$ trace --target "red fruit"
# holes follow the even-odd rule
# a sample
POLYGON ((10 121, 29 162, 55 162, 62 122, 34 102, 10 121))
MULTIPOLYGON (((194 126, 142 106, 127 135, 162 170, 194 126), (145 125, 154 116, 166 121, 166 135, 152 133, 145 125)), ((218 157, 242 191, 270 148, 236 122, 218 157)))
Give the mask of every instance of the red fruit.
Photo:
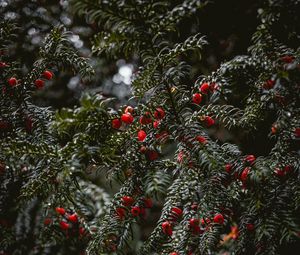
POLYGON ((202 144, 206 144, 207 142, 206 138, 202 136, 198 136, 197 135, 196 140, 202 144))
POLYGON ((13 77, 9 79, 8 82, 11 87, 13 87, 17 85, 17 79, 13 77))
POLYGON ((232 165, 228 163, 228 164, 225 165, 225 171, 228 173, 230 173, 232 169, 232 165))
POLYGON ((196 225, 198 226, 194 226, 192 229, 192 233, 195 234, 199 234, 203 233, 203 230, 201 230, 200 226, 196 225))
POLYGON ((296 138, 299 138, 300 136, 300 128, 295 128, 294 134, 296 138))
POLYGON ((120 120, 121 119, 113 119, 111 123, 112 127, 112 128, 117 129, 119 129, 121 127, 122 123, 120 120))
POLYGON ((251 165, 253 165, 255 160, 256 160, 255 156, 253 155, 247 155, 245 159, 245 161, 251 165))
POLYGON ((126 214, 126 210, 123 208, 116 208, 116 212, 117 216, 120 220, 123 220, 124 219, 126 214))
POLYGON ((180 164, 182 162, 185 156, 185 153, 182 151, 180 151, 177 156, 177 160, 180 164))
POLYGON ((47 70, 42 73, 44 74, 42 74, 45 79, 50 80, 53 78, 53 73, 50 71, 47 70))
POLYGON ((158 121, 154 121, 153 124, 153 128, 157 129, 159 125, 160 122, 158 121))
POLYGON ((136 217, 140 215, 139 214, 141 213, 141 211, 140 207, 136 206, 134 206, 133 208, 132 206, 131 212, 132 216, 136 217))
POLYGON ((193 228, 199 225, 199 219, 193 218, 189 220, 189 225, 192 229, 193 228))
POLYGON ((58 214, 63 215, 66 213, 65 209, 60 207, 56 207, 56 209, 55 209, 58 214))
POLYGON ((277 132, 277 127, 275 125, 271 127, 271 133, 274 134, 277 132))
POLYGON ((130 196, 124 196, 120 199, 122 200, 122 204, 125 206, 130 206, 134 203, 134 199, 130 196))
POLYGON ((52 220, 50 218, 46 218, 44 221, 44 225, 48 225, 51 224, 52 220))
POLYGON ((213 91, 217 90, 219 87, 215 82, 212 82, 210 85, 210 90, 213 91))
POLYGON ((283 56, 281 59, 282 61, 286 63, 290 63, 293 62, 294 58, 293 56, 283 56))
POLYGON ((209 84, 205 82, 206 83, 203 83, 200 87, 200 92, 204 93, 202 94, 207 94, 208 93, 210 88, 209 84))
POLYGON ((127 124, 131 124, 132 123, 134 119, 132 115, 129 113, 125 113, 123 114, 122 114, 121 118, 122 122, 126 123, 127 124))
POLYGON ((194 95, 193 93, 192 102, 196 104, 200 104, 202 100, 202 95, 199 93, 195 93, 194 95))
POLYGON ((169 133, 166 131, 164 131, 155 135, 155 138, 159 140, 163 140, 167 138, 168 138, 169 133))
POLYGON ((263 86, 264 89, 272 89, 274 87, 275 83, 275 81, 270 79, 266 81, 263 86))
POLYGON ((76 213, 75 213, 71 215, 68 215, 68 220, 74 223, 78 222, 78 217, 76 213))
POLYGON ((154 118, 159 120, 164 118, 165 116, 165 112, 163 108, 159 107, 158 107, 154 113, 154 118))
POLYGON ((288 165, 289 166, 285 166, 283 170, 286 172, 284 173, 288 173, 292 171, 292 167, 288 165))
POLYGON ((195 211, 198 209, 198 205, 194 203, 194 204, 191 205, 191 209, 195 211))
POLYGON ((145 146, 141 146, 139 150, 141 152, 139 153, 145 154, 147 152, 147 148, 145 146))
POLYGON ((285 171, 282 169, 277 168, 276 170, 275 168, 275 174, 279 177, 283 177, 285 175, 285 171))
POLYGON ((210 127, 215 124, 215 123, 214 119, 209 116, 206 116, 205 118, 205 122, 208 128, 209 127, 210 127))
POLYGON ((40 79, 38 79, 35 81, 35 85, 37 89, 40 89, 44 87, 44 81, 40 79))
POLYGON ((70 228, 69 227, 70 225, 64 221, 60 221, 60 227, 62 230, 66 230, 70 228))
POLYGON ((0 68, 5 67, 9 66, 4 62, 0 62, 0 68))
POLYGON ((223 224, 224 223, 224 219, 223 215, 219 213, 220 214, 216 214, 213 219, 214 222, 219 224, 223 224))
POLYGON ((175 216, 177 218, 181 217, 183 213, 182 209, 177 207, 173 207, 171 210, 171 211, 174 217, 175 216))
POLYGON ((176 252, 173 252, 168 255, 180 255, 176 252))
POLYGON ((249 172, 250 172, 250 168, 248 167, 246 167, 242 172, 240 178, 241 181, 244 182, 247 180, 249 172))
POLYGON ((149 124, 153 121, 152 120, 150 112, 146 112, 143 116, 141 116, 139 120, 140 124, 145 125, 149 124))
POLYGON ((246 227, 248 231, 253 231, 255 227, 253 224, 249 223, 245 225, 247 226, 246 227))
POLYGON ((85 231, 84 227, 79 227, 79 234, 82 235, 86 232, 85 231))
POLYGON ((138 131, 138 135, 137 133, 138 140, 142 142, 143 141, 144 141, 147 135, 145 131, 143 130, 138 131))
POLYGON ((145 198, 143 199, 145 208, 152 208, 153 206, 153 202, 151 198, 145 198))
POLYGON ((146 153, 146 155, 148 159, 148 160, 153 161, 157 159, 159 155, 156 151, 152 150, 148 150, 146 153))
POLYGON ((166 221, 162 223, 162 229, 163 233, 169 236, 173 235, 172 234, 172 226, 170 222, 168 221, 166 221))
POLYGON ((130 106, 127 106, 124 111, 124 113, 128 113, 133 114, 134 110, 134 108, 130 106))

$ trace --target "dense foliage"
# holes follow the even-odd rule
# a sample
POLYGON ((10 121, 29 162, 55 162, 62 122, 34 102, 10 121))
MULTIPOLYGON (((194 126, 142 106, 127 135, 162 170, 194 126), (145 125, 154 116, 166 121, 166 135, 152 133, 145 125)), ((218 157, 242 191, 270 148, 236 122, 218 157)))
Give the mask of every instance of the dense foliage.
POLYGON ((299 183, 300 159, 299 155, 300 121, 299 99, 300 89, 300 29, 299 25, 300 1, 294 0, 283 1, 275 0, 263 1, 258 8, 259 25, 253 35, 247 55, 238 55, 224 62, 212 72, 193 76, 199 71, 196 64, 213 42, 197 28, 207 8, 213 8, 213 3, 197 0, 166 1, 138 0, 133 1, 115 0, 74 0, 69 3, 75 13, 84 18, 99 31, 92 38, 92 49, 94 56, 110 59, 124 58, 140 65, 131 82, 132 96, 127 105, 114 109, 114 100, 97 93, 83 94, 79 106, 72 109, 65 108, 55 112, 50 108, 36 105, 35 94, 55 79, 60 70, 71 70, 85 80, 94 79, 95 72, 87 59, 80 56, 71 42, 72 34, 60 25, 53 28, 47 36, 31 69, 10 50, 21 29, 7 18, 1 23, 0 38, 1 55, 0 66, 1 99, 0 104, 0 176, 1 182, 0 205, 0 254, 11 254, 167 254, 171 255, 198 254, 291 254, 300 242, 300 187, 299 183), (150 234, 142 231, 144 227, 151 228, 150 234), (188 28, 182 29, 182 24, 189 24, 188 28))

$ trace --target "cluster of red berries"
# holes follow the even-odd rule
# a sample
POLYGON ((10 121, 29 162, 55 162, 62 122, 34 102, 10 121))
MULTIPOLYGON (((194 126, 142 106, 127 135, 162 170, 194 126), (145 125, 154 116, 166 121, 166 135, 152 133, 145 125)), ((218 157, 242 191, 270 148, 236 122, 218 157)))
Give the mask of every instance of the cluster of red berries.
MULTIPOLYGON (((165 112, 163 108, 159 107, 154 111, 153 116, 155 120, 154 123, 153 120, 151 113, 148 111, 139 117, 139 123, 142 125, 147 125, 152 123, 154 128, 158 128, 160 120, 164 118, 165 116, 165 112)), ((124 111, 120 118, 113 119, 112 122, 112 127, 115 129, 119 129, 122 125, 123 122, 127 125, 133 124, 134 120, 134 108, 130 106, 127 106, 124 111)), ((142 141, 146 138, 146 134, 144 130, 140 130, 140 131, 144 131, 139 133, 138 134, 138 141, 142 141)))
MULTIPOLYGON (((251 166, 255 163, 256 157, 253 155, 247 155, 244 159, 245 165, 246 165, 244 169, 243 170, 240 175, 237 173, 235 173, 235 178, 240 180, 242 183, 244 187, 247 181, 248 177, 248 176, 251 170, 251 166)), ((233 167, 234 166, 230 163, 226 163, 224 167, 225 171, 229 174, 231 174, 233 167)))
MULTIPOLYGON (((47 80, 51 80, 53 77, 53 73, 50 71, 47 70, 42 73, 42 77, 47 80)), ((43 79, 38 79, 36 80, 35 81, 35 85, 37 89, 40 89, 44 87, 44 83, 45 83, 43 79)), ((8 81, 8 83, 11 87, 15 87, 18 83, 18 81, 15 77, 11 77, 8 81)))
POLYGON ((290 166, 288 165, 282 168, 276 168, 274 172, 276 176, 280 177, 280 178, 285 176, 292 172, 292 169, 294 169, 290 166))
POLYGON ((153 205, 153 203, 151 198, 143 198, 142 201, 143 206, 140 206, 134 205, 135 201, 133 197, 129 196, 124 196, 121 198, 121 202, 124 207, 120 207, 116 208, 116 214, 119 220, 124 220, 127 214, 127 211, 129 211, 132 217, 139 217, 137 216, 145 217, 146 213, 146 210, 144 209, 151 208, 153 205))
MULTIPOLYGON (((222 214, 218 213, 214 216, 212 221, 208 218, 204 219, 193 218, 189 219, 188 224, 189 228, 193 234, 202 234, 204 231, 204 229, 200 227, 200 222, 202 227, 206 225, 208 225, 212 222, 217 224, 224 224, 224 218, 222 214)), ((177 223, 178 219, 182 217, 183 213, 182 209, 178 207, 172 207, 171 210, 170 215, 166 221, 162 222, 162 231, 165 235, 170 236, 172 235, 173 231, 173 226, 177 223)), ((197 210, 197 205, 193 203, 192 208, 193 210, 197 210)))
POLYGON ((199 89, 200 93, 197 93, 193 94, 192 98, 192 102, 198 105, 202 102, 203 96, 203 95, 207 95, 210 91, 216 91, 214 90, 218 89, 218 85, 215 83, 214 82, 210 83, 205 82, 201 84, 199 89))
MULTIPOLYGON (((78 236, 81 237, 88 233, 86 232, 84 227, 81 226, 78 216, 76 213, 67 213, 65 209, 61 207, 56 207, 55 209, 56 213, 62 217, 59 222, 59 226, 61 230, 66 231, 66 233, 69 237, 70 235, 74 236, 78 236)), ((52 219, 50 218, 46 218, 44 221, 44 225, 48 226, 48 225, 52 224, 52 219)))

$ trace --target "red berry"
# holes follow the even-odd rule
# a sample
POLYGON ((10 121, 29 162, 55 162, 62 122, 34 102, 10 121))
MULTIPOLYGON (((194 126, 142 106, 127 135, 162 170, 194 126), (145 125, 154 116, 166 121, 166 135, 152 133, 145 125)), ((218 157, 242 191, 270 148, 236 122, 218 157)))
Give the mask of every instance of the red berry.
POLYGON ((285 56, 281 57, 281 60, 286 63, 289 63, 293 62, 294 58, 293 56, 285 56))
POLYGON ((248 231, 253 231, 255 227, 253 224, 249 223, 245 225, 247 226, 246 227, 248 231))
POLYGON ((286 172, 284 173, 288 173, 292 171, 292 167, 288 165, 289 166, 285 166, 283 170, 286 172))
POLYGON ((164 118, 165 116, 165 112, 163 108, 162 107, 158 107, 154 113, 154 118, 159 120, 164 118))
POLYGON ((63 215, 66 213, 65 209, 60 207, 56 207, 56 209, 55 209, 58 214, 63 215))
POLYGON ((116 212, 117 216, 120 220, 123 220, 124 219, 126 214, 126 210, 125 209, 120 207, 121 208, 116 208, 116 212))
POLYGON ((130 106, 127 106, 124 111, 124 113, 128 113, 133 114, 134 110, 134 108, 130 106))
POLYGON ((9 79, 8 82, 11 87, 13 87, 17 85, 17 79, 13 77, 9 79))
POLYGON ((300 128, 295 128, 294 134, 296 138, 299 138, 300 136, 300 128))
POLYGON ((134 206, 133 208, 132 206, 131 212, 132 216, 137 217, 135 216, 140 216, 138 215, 142 212, 141 211, 140 207, 136 206, 134 206))
POLYGON ((112 128, 117 129, 119 129, 121 127, 122 123, 120 120, 121 119, 113 119, 111 123, 112 127, 112 128))
POLYGON ((4 62, 0 62, 0 68, 5 67, 9 66, 4 62))
POLYGON ((192 229, 193 228, 199 225, 199 219, 193 218, 189 220, 189 225, 192 229))
POLYGON ((129 113, 125 113, 123 114, 122 114, 121 118, 122 122, 126 123, 127 124, 131 124, 132 123, 134 119, 132 115, 129 113))
POLYGON ((274 124, 271 128, 271 132, 272 134, 276 134, 277 130, 277 128, 274 124))
POLYGON ((153 124, 153 128, 157 129, 159 125, 160 122, 158 121, 154 121, 153 124))
POLYGON ((180 255, 176 252, 173 252, 168 255, 180 255))
POLYGON ((200 87, 200 92, 204 94, 207 94, 208 93, 210 88, 209 84, 205 82, 206 83, 203 83, 200 87))
POLYGON ((169 236, 173 235, 172 234, 172 226, 170 222, 168 221, 166 221, 162 223, 162 229, 163 233, 169 236))
POLYGON ((122 200, 122 204, 125 206, 130 206, 134 203, 134 199, 130 196, 124 196, 120 199, 122 200))
POLYGON ((69 229, 69 224, 64 221, 60 221, 60 227, 62 230, 66 230, 69 229))
POLYGON ((275 81, 270 79, 266 81, 263 86, 264 89, 272 89, 274 87, 275 83, 275 81))
POLYGON ((247 155, 245 159, 245 161, 251 165, 253 165, 255 160, 256 160, 255 156, 253 155, 247 155))
POLYGON ((228 164, 225 165, 225 171, 228 173, 230 173, 232 169, 232 165, 228 163, 228 164))
POLYGON ((197 136, 196 139, 199 143, 204 144, 208 143, 207 142, 206 138, 202 136, 197 136))
POLYGON ((191 209, 195 211, 198 209, 198 205, 195 203, 194 202, 191 206, 191 209))
POLYGON ((141 152, 139 153, 145 154, 147 152, 147 148, 145 146, 141 146, 139 150, 141 152))
POLYGON ((220 87, 214 82, 213 81, 210 85, 210 89, 212 92, 218 89, 220 87))
POLYGON ((51 224, 52 220, 50 218, 46 218, 44 221, 44 225, 48 225, 51 224))
POLYGON ((192 102, 196 104, 200 104, 202 100, 202 95, 200 93, 197 93, 193 94, 192 102))
POLYGON ((216 214, 213 219, 214 222, 219 224, 223 224, 224 223, 224 219, 223 215, 219 213, 220 214, 216 214))
POLYGON ((173 215, 174 216, 177 218, 181 217, 183 213, 182 209, 177 207, 173 207, 171 210, 171 212, 173 215))
POLYGON ((278 177, 282 177, 285 176, 285 171, 283 169, 277 168, 276 170, 275 168, 275 173, 278 177))
POLYGON ((149 124, 153 121, 152 120, 150 112, 146 112, 143 116, 141 116, 139 120, 140 124, 145 125, 149 124))
POLYGON ((205 118, 205 122, 208 128, 209 127, 210 127, 215 124, 215 123, 214 119, 209 116, 206 116, 205 118))
POLYGON ((52 79, 53 75, 54 74, 50 71, 47 70, 42 73, 44 74, 42 74, 45 79, 50 80, 52 79))
POLYGON ((250 172, 250 168, 248 167, 246 167, 242 172, 240 178, 241 181, 244 182, 247 180, 249 172, 250 172))
POLYGON ((177 160, 180 164, 182 162, 185 156, 185 153, 182 151, 180 151, 177 156, 177 160))
POLYGON ((78 217, 76 213, 75 213, 71 215, 68 215, 68 220, 74 223, 78 222, 78 217))
POLYGON ((138 131, 138 135, 137 133, 138 140, 142 142, 143 141, 144 141, 147 135, 145 131, 143 130, 138 131))
POLYGON ((143 199, 144 203, 144 206, 147 208, 152 208, 153 206, 153 202, 151 198, 145 198, 143 199))
POLYGON ((83 227, 79 227, 79 234, 82 235, 85 233, 85 228, 83 227))
POLYGON ((153 161, 157 159, 159 155, 156 151, 152 150, 148 150, 146 153, 146 155, 148 159, 148 160, 153 161))
POLYGON ((38 79, 35 81, 35 85, 37 89, 40 89, 44 87, 44 81, 40 79, 38 79))

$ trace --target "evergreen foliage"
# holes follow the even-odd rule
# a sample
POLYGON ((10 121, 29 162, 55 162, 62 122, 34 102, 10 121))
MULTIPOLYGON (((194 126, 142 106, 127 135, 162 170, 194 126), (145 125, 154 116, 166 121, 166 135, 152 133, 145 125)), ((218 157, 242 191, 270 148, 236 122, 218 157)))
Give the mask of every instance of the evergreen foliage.
POLYGON ((62 109, 56 113, 51 109, 37 106, 31 97, 40 87, 36 80, 45 80, 44 70, 70 68, 84 79, 93 77, 94 72, 87 60, 79 56, 69 41, 70 34, 60 26, 52 29, 40 50, 40 56, 26 76, 21 77, 20 64, 10 58, 7 49, 15 36, 15 25, 5 21, 1 23, 0 37, 1 49, 0 85, 2 90, 0 113, 0 174, 1 182, 0 205, 0 251, 9 254, 139 254, 240 254, 283 254, 299 244, 300 222, 299 148, 300 130, 300 74, 299 25, 300 1, 294 0, 283 1, 275 0, 264 1, 258 10, 260 23, 252 38, 252 43, 247 55, 239 55, 223 63, 212 73, 199 76, 197 80, 191 82, 191 57, 200 59, 210 41, 200 33, 192 33, 183 39, 178 28, 180 23, 189 20, 194 24, 209 3, 205 1, 101 0, 71 0, 75 12, 86 18, 89 23, 97 24, 101 30, 92 40, 95 55, 113 58, 137 59, 140 66, 132 81, 132 105, 112 109, 112 99, 96 94, 83 95, 79 105, 73 109, 62 109), (137 240, 138 226, 143 226, 155 208, 161 209, 158 218, 146 240, 137 240), (105 181, 118 188, 114 195, 107 194, 105 181), (262 137, 266 143, 265 148, 258 148, 254 141, 262 137), (243 143, 248 139, 254 140, 253 147, 247 149, 243 143))

